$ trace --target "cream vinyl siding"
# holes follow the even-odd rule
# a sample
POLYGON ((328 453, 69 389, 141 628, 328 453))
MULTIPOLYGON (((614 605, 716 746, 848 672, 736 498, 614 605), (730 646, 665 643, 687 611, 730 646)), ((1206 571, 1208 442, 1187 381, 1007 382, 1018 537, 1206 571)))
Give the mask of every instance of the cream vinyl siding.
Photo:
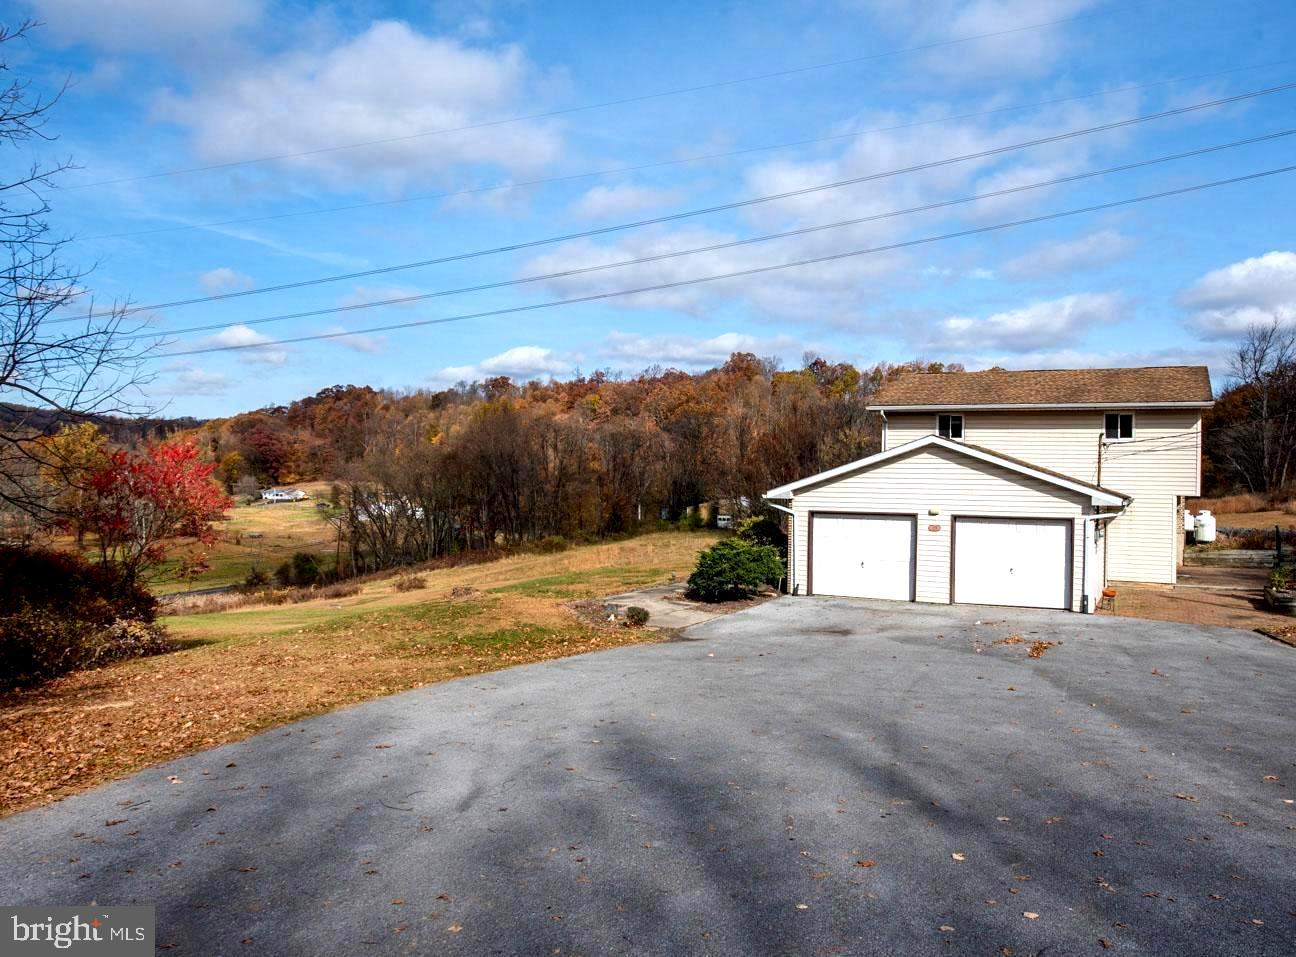
MULTIPOLYGON (((1118 405, 1107 409, 1056 411, 964 412, 965 441, 1132 496, 1134 501, 1126 514, 1112 522, 1107 547, 1109 579, 1173 584, 1176 577, 1177 538, 1183 534, 1176 526, 1177 496, 1200 495, 1201 410, 1135 410, 1134 442, 1102 442, 1105 411, 1122 411, 1118 405)), ((891 447, 937 432, 937 413, 887 412, 886 444, 891 447)))
MULTIPOLYGON (((814 588, 808 577, 808 526, 811 512, 851 512, 899 514, 917 516, 915 595, 919 602, 950 603, 951 526, 954 516, 1061 518, 1075 521, 1088 509, 1088 497, 1012 471, 940 448, 927 448, 794 494, 791 504, 794 514, 792 555, 794 578, 803 593, 814 588), (929 508, 939 509, 939 515, 928 515, 929 508)), ((1071 607, 1079 611, 1082 590, 1083 532, 1077 521, 1073 542, 1071 607)))

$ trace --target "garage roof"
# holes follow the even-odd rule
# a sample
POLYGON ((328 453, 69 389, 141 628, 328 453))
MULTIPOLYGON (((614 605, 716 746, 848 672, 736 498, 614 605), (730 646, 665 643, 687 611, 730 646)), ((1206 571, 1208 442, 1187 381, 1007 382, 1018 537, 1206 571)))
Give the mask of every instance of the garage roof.
POLYGON ((998 452, 965 443, 929 435, 852 462, 773 489, 764 494, 764 499, 791 499, 796 492, 931 446, 936 446, 1005 468, 1075 492, 1089 495, 1093 505, 1123 506, 1132 500, 1131 496, 1068 476, 998 452))
POLYGON ((1016 371, 994 370, 975 372, 904 373, 881 385, 868 405, 881 410, 921 409, 1014 408, 1022 407, 1045 408, 1143 408, 1207 407, 1214 402, 1206 366, 1167 366, 1113 369, 1067 369, 1016 371))

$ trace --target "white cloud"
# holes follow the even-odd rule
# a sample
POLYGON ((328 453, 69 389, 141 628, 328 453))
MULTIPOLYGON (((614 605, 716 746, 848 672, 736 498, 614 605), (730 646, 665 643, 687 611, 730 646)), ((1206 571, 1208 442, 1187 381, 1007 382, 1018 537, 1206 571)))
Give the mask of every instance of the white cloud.
POLYGON ((445 367, 432 376, 434 383, 451 384, 461 381, 471 382, 497 376, 506 376, 517 381, 569 374, 573 369, 577 357, 561 354, 551 349, 532 345, 515 347, 471 365, 445 367))
POLYGON ((282 168, 295 172, 308 171, 333 184, 355 185, 356 177, 376 178, 396 189, 413 180, 442 177, 463 164, 488 164, 515 173, 530 173, 558 157, 561 140, 551 126, 533 122, 518 122, 429 136, 415 134, 484 123, 533 108, 527 99, 539 81, 519 47, 474 48, 455 38, 427 36, 398 21, 381 21, 325 50, 294 50, 270 60, 234 67, 210 79, 192 95, 168 94, 160 98, 156 115, 192 130, 195 151, 203 161, 217 163, 259 156, 319 152, 282 161, 282 168), (355 148, 335 148, 369 141, 386 141, 355 148))
MULTIPOLYGON (((414 287, 396 285, 374 286, 356 285, 351 291, 339 298, 338 305, 343 306, 361 305, 367 303, 407 298, 421 294, 424 291, 414 287)), ((393 308, 410 308, 418 304, 414 302, 396 303, 393 308)))
POLYGON ((63 43, 84 43, 115 52, 148 52, 190 44, 210 43, 213 38, 253 26, 261 19, 264 5, 262 0, 117 0, 34 0, 33 5, 40 20, 46 24, 55 38, 63 43))
POLYGON ((577 216, 589 219, 596 219, 622 215, 646 209, 658 208, 682 201, 686 193, 680 189, 668 189, 621 184, 614 186, 595 186, 584 194, 575 204, 574 211, 577 216))
POLYGON ((287 350, 282 348, 251 348, 262 344, 274 342, 271 337, 258 332, 243 324, 234 324, 211 336, 199 341, 198 348, 224 347, 234 347, 234 354, 241 360, 248 363, 280 367, 286 363, 288 356, 287 350))
POLYGON ((721 365, 735 352, 750 352, 762 357, 803 350, 804 344, 785 336, 762 337, 730 332, 707 338, 678 335, 647 336, 613 331, 606 338, 600 350, 600 355, 616 364, 638 370, 653 365, 659 365, 684 369, 703 369, 721 365))
MULTIPOLYGON (((377 354, 385 350, 386 342, 385 337, 368 335, 360 333, 351 333, 344 336, 339 336, 335 339, 327 340, 339 346, 358 352, 369 354, 377 354)), ((324 330, 325 334, 336 334, 348 331, 345 327, 340 325, 335 325, 324 330)))
POLYGON ((206 292, 211 295, 218 295, 229 292, 250 289, 254 284, 251 277, 228 267, 219 267, 203 273, 199 276, 199 283, 206 292))
POLYGON ((168 367, 166 371, 175 373, 168 379, 164 380, 156 387, 156 391, 164 395, 179 396, 218 396, 226 394, 230 387, 229 379, 223 374, 208 371, 190 364, 180 363, 168 367))
POLYGON ((1282 323, 1296 323, 1296 252, 1272 251, 1263 255, 1242 260, 1205 274, 1179 296, 1181 305, 1194 311, 1187 321, 1188 326, 1208 339, 1236 338, 1254 324, 1266 324, 1276 320, 1282 323))
POLYGON ((1067 48, 1065 23, 1025 30, 1016 28, 1069 18, 1097 5, 1099 0, 931 0, 917 5, 910 0, 856 0, 855 5, 871 10, 887 25, 916 44, 935 43, 1005 31, 1003 35, 940 47, 920 56, 919 64, 937 77, 954 78, 1000 77, 1008 73, 1039 76, 1054 66, 1067 48))
POLYGON ((1133 241, 1116 230, 1108 229, 1071 239, 1045 242, 1003 264, 1000 271, 1004 277, 1016 280, 1027 280, 1099 267, 1116 261, 1133 246, 1133 241))
MULTIPOLYGON (((611 300, 619 308, 670 309, 700 316, 733 301, 768 320, 818 322, 857 330, 876 329, 875 305, 897 282, 911 283, 923 270, 923 248, 831 259, 844 252, 873 248, 1009 216, 1048 200, 1052 191, 1043 188, 996 201, 873 221, 754 244, 552 280, 546 286, 557 295, 574 296, 679 282, 801 260, 824 258, 823 262, 733 279, 673 288, 611 300)), ((742 224, 731 232, 690 224, 634 232, 609 241, 577 240, 531 258, 520 271, 525 274, 607 264, 732 241, 740 236, 874 216, 980 192, 1005 182, 1027 182, 1077 170, 1091 163, 1094 152, 1125 141, 1125 135, 1104 134, 1034 148, 1025 154, 1016 151, 754 205, 741 210, 742 224)), ((968 121, 859 134, 831 156, 813 160, 774 160, 757 163, 745 171, 740 197, 779 194, 930 162, 935 157, 970 155, 1097 124, 1122 115, 1136 100, 1124 94, 1096 103, 1064 105, 1041 117, 994 126, 968 121)), ((945 107, 908 114, 869 115, 851 124, 862 127, 900 126, 949 115, 945 107)), ((968 278, 991 279, 986 270, 968 272, 968 278)))
POLYGON ((984 318, 953 316, 940 321, 928 345, 949 350, 1006 350, 1013 353, 1030 352, 1075 341, 1093 326, 1118 321, 1128 313, 1124 300, 1119 295, 1085 293, 1032 303, 1022 308, 995 313, 984 318))

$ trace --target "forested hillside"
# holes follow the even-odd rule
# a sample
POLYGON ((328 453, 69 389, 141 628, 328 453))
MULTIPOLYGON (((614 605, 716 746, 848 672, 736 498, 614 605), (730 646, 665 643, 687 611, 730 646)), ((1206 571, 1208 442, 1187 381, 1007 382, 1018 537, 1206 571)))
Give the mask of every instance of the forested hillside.
POLYGON ((790 372, 749 354, 734 354, 722 367, 698 374, 653 369, 633 378, 613 378, 600 373, 567 381, 515 383, 504 377, 446 390, 388 394, 366 387, 334 387, 288 405, 210 421, 196 431, 200 446, 230 487, 250 486, 249 476, 267 484, 331 478, 342 485, 348 535, 360 553, 377 563, 434 557, 451 549, 481 547, 554 535, 595 536, 632 529, 643 521, 678 518, 689 506, 715 499, 746 499, 758 504, 761 492, 791 478, 837 465, 879 449, 880 420, 864 411, 867 399, 882 380, 902 369, 944 370, 941 364, 878 365, 866 370, 817 358, 790 372))

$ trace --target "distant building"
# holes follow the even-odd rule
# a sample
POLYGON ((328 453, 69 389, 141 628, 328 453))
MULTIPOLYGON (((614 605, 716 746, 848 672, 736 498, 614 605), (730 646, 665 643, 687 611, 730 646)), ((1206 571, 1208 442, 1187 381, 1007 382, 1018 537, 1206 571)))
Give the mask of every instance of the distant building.
POLYGON ((271 488, 261 491, 260 495, 263 501, 274 503, 279 502, 294 502, 303 500, 308 497, 306 493, 300 489, 280 488, 271 488))

